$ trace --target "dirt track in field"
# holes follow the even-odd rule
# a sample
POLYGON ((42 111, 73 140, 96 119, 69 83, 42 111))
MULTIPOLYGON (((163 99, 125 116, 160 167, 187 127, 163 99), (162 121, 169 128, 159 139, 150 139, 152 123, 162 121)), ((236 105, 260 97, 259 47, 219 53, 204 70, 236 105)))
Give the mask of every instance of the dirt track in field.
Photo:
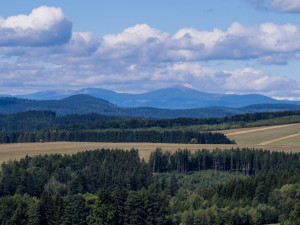
POLYGON ((297 123, 295 124, 280 125, 274 126, 266 127, 254 129, 247 130, 236 132, 231 133, 227 133, 226 136, 231 136, 236 135, 249 133, 261 131, 273 129, 275 129, 287 127, 299 125, 299 123, 297 123))
POLYGON ((279 138, 267 141, 259 144, 260 145, 268 145, 272 143, 288 139, 293 138, 299 136, 300 136, 300 133, 296 134, 294 134, 292 135, 286 136, 279 138))

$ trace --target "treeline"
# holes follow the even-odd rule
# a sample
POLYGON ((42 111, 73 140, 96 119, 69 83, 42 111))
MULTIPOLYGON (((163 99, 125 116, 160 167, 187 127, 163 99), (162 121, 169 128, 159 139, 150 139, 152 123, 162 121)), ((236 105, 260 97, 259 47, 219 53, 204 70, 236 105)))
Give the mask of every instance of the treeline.
POLYGON ((140 142, 163 143, 182 143, 205 144, 234 144, 235 142, 227 138, 224 134, 220 133, 202 132, 174 130, 167 131, 149 130, 79 130, 46 129, 38 132, 12 132, 8 134, 4 131, 0 131, 0 143, 18 143, 29 142, 60 141, 83 142, 140 142))
POLYGON ((120 116, 112 116, 93 113, 87 114, 72 114, 64 116, 57 116, 54 111, 47 110, 45 111, 31 111, 21 112, 13 114, 0 114, 0 130, 8 132, 19 131, 38 131, 44 128, 54 127, 60 125, 66 125, 82 123, 82 124, 91 123, 97 121, 112 121, 117 120, 120 122, 127 119, 130 119, 130 117, 120 116))
POLYGON ((276 171, 288 169, 291 170, 300 169, 300 154, 289 154, 289 153, 261 150, 248 149, 248 148, 241 149, 237 148, 238 149, 222 150, 217 149, 212 151, 206 150, 198 150, 192 154, 188 149, 177 151, 174 153, 164 152, 160 149, 156 149, 156 151, 152 152, 150 156, 149 163, 153 173, 169 172, 176 171, 179 173, 184 173, 192 171, 197 171, 211 169, 218 171, 238 172, 249 175, 252 174, 256 174, 260 172, 276 171))
POLYGON ((203 126, 199 129, 215 130, 216 129, 224 129, 232 127, 246 127, 254 124, 257 126, 281 124, 282 123, 291 123, 300 122, 300 111, 267 112, 264 112, 243 114, 221 118, 205 118, 201 119, 184 117, 172 119, 145 119, 120 116, 112 116, 93 113, 89 114, 72 114, 64 116, 56 116, 56 113, 52 111, 29 111, 12 114, 0 114, 0 129, 7 132, 18 131, 38 131, 44 128, 51 128, 55 127, 66 130, 84 129, 88 130, 95 129, 125 129, 160 128, 179 128, 193 126, 203 126), (220 127, 215 127, 219 125, 220 127))
POLYGON ((151 160, 147 163, 140 159, 137 150, 102 150, 82 152, 74 155, 50 155, 30 157, 27 156, 19 161, 12 161, 2 164, 0 180, 0 221, 4 224, 175 224, 182 224, 192 225, 196 224, 213 225, 237 224, 241 225, 264 224, 283 222, 291 225, 299 224, 300 214, 300 185, 299 154, 285 153, 272 153, 259 150, 233 149, 222 152, 217 150, 210 153, 204 150, 192 153, 186 150, 180 150, 174 153, 163 153, 158 149, 154 154, 170 156, 176 164, 165 173, 152 173, 155 156, 151 155, 151 160), (182 165, 181 155, 187 154, 190 161, 187 165, 193 165, 192 161, 203 161, 203 153, 213 160, 212 165, 217 164, 232 154, 233 165, 240 164, 236 169, 228 169, 231 173, 223 172, 221 167, 202 166, 198 167, 199 172, 191 172, 191 168, 181 174, 175 173, 182 165), (256 175, 241 175, 248 172, 242 168, 250 162, 252 157, 261 159, 256 163, 262 166, 257 168, 256 175), (210 179, 210 185, 206 185, 206 177, 210 179), (270 158, 269 167, 265 168, 268 163, 266 158, 270 158), (229 175, 233 173, 238 176, 229 175), (241 167, 241 172, 237 171, 241 167))
MULTIPOLYGON (((80 129, 109 129, 113 128, 120 129, 126 129, 149 128, 157 127, 160 128, 164 128, 185 127, 199 125, 213 125, 228 124, 228 126, 231 124, 236 124, 243 123, 244 127, 248 123, 253 123, 259 121, 269 120, 273 120, 276 125, 276 119, 281 118, 293 116, 300 116, 300 111, 284 111, 282 112, 268 112, 250 113, 221 118, 200 118, 202 119, 194 118, 188 118, 184 117, 172 119, 138 119, 134 118, 129 120, 117 121, 107 121, 99 122, 97 121, 90 124, 76 124, 65 126, 59 126, 59 129, 73 130, 80 129)), ((297 120, 292 122, 300 122, 300 118, 297 120)), ((272 125, 272 123, 268 123, 267 125, 272 125)))

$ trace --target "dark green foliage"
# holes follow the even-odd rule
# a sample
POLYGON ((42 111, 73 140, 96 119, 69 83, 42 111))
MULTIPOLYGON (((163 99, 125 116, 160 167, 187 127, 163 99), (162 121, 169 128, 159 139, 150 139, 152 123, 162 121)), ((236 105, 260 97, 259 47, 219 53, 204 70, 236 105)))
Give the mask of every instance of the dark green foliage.
POLYGON ((294 210, 290 213, 289 220, 290 225, 295 225, 300 224, 300 202, 298 202, 295 206, 294 210))
MULTIPOLYGON (((47 110, 45 111, 37 111, 29 111, 12 114, 0 114, 0 130, 3 130, 7 132, 18 131, 38 131, 44 128, 57 126, 58 125, 65 125, 82 123, 86 124, 95 122, 96 121, 100 122, 101 121, 111 121, 118 120, 118 123, 120 123, 124 120, 131 118, 129 117, 115 116, 103 115, 94 113, 84 114, 71 114, 63 116, 56 116, 56 112, 47 110)), ((1 144, 1 137, 0 142, 1 144)))
MULTIPOLYGON (((3 130, 7 132, 17 131, 21 132, 28 131, 38 131, 44 128, 55 127, 60 125, 59 130, 73 130, 114 129, 140 129, 159 128, 163 129, 172 128, 180 128, 198 125, 204 130, 227 129, 231 127, 240 127, 270 125, 300 122, 300 111, 267 112, 262 112, 242 114, 220 118, 198 118, 180 117, 172 119, 139 119, 126 116, 119 116, 98 114, 94 113, 80 114, 73 114, 73 112, 64 116, 57 116, 54 111, 34 111, 29 111, 12 114, 0 114, 0 130, 3 130)), ((196 112, 194 117, 198 117, 196 112)))
MULTIPOLYGON (((256 123, 256 126, 269 125, 281 123, 275 119, 283 119, 283 122, 289 123, 289 120, 293 122, 300 122, 299 115, 300 117, 300 111, 285 111, 281 112, 264 112, 241 114, 238 115, 220 118, 196 118, 182 117, 171 119, 135 119, 137 118, 129 119, 129 118, 121 120, 108 119, 104 120, 99 118, 102 115, 98 115, 98 118, 94 120, 90 119, 83 120, 79 118, 89 118, 93 115, 92 119, 97 116, 93 114, 81 115, 70 115, 63 117, 57 117, 56 122, 58 124, 63 124, 69 126, 60 126, 59 129, 72 130, 78 130, 86 129, 84 130, 103 129, 135 129, 158 128, 178 128, 199 125, 205 125, 214 126, 224 124, 225 128, 229 128, 232 124, 236 127, 245 127, 247 123, 249 126, 256 122, 260 122, 262 124, 256 123), (83 123, 84 121, 92 123, 86 124, 77 124, 79 123, 83 123), (67 125, 72 124, 74 125, 67 125)), ((212 126, 210 129, 214 130, 212 126)))
POLYGON ((74 155, 50 155, 30 157, 26 157, 20 160, 2 164, 0 179, 0 218, 1 224, 83 224, 110 224, 114 225, 133 224, 196 224, 219 225, 232 224, 237 225, 282 223, 299 224, 300 178, 300 163, 299 154, 273 152, 248 149, 233 149, 221 151, 217 149, 213 151, 201 150, 192 153, 188 150, 179 150, 175 153, 163 152, 160 148, 153 152, 148 163, 139 159, 138 151, 133 149, 129 151, 100 149, 93 151, 81 152, 74 155))
MULTIPOLYGON (((40 199, 40 208, 41 220, 41 224, 56 224, 57 221, 53 218, 56 218, 56 210, 56 206, 53 198, 51 194, 46 191, 44 191, 40 199)), ((57 212, 57 213, 61 213, 59 212, 57 212)))
POLYGON ((69 130, 51 129, 48 129, 37 132, 11 132, 9 136, 4 132, 0 133, 0 139, 2 135, 3 136, 8 138, 3 139, 4 143, 10 143, 54 141, 99 142, 139 142, 162 143, 187 143, 210 144, 233 144, 234 142, 227 138, 224 134, 220 133, 203 132, 203 133, 192 131, 171 130, 171 131, 142 130, 105 130, 101 131, 97 130, 69 130), (196 139, 196 142, 192 141, 196 139))
POLYGON ((128 188, 132 190, 136 190, 146 186, 151 182, 152 176, 150 171, 145 163, 140 161, 137 150, 133 149, 129 151, 115 150, 114 151, 102 149, 95 151, 90 151, 82 152, 72 156, 66 155, 51 155, 31 157, 27 156, 19 161, 10 162, 9 164, 2 164, 2 173, 0 181, 0 195, 28 194, 32 196, 41 196, 44 190, 49 194, 61 193, 61 195, 83 193, 89 192, 94 193, 100 188, 128 188))
POLYGON ((178 189, 177 179, 175 173, 172 173, 172 175, 170 181, 169 188, 171 196, 174 196, 176 193, 178 189))
POLYGON ((9 138, 6 132, 4 131, 0 131, 0 143, 9 143, 9 138))
POLYGON ((44 192, 40 199, 32 198, 18 195, 0 198, 0 218, 1 224, 14 224, 21 225, 26 224, 37 225, 41 224, 54 225, 67 225, 76 224, 80 225, 93 224, 121 225, 126 224, 156 224, 158 225, 167 224, 166 214, 167 216, 167 198, 163 193, 159 193, 154 190, 150 190, 142 189, 138 191, 130 191, 122 190, 122 203, 119 205, 115 204, 121 199, 115 193, 121 191, 116 189, 113 191, 101 189, 95 194, 84 194, 68 195, 63 197, 58 194, 54 195, 44 192))
POLYGON ((218 171, 240 172, 247 175, 254 174, 263 171, 274 171, 288 169, 292 170, 295 169, 300 169, 300 153, 291 154, 280 152, 272 152, 264 150, 257 150, 245 148, 241 149, 237 148, 237 149, 222 150, 216 149, 212 151, 206 150, 199 150, 192 154, 189 150, 185 149, 176 151, 173 155, 168 152, 164 152, 160 149, 156 149, 156 151, 152 152, 150 156, 149 163, 153 173, 160 172, 167 172, 176 171, 179 173, 184 173, 190 171, 197 171, 211 169, 218 171))
MULTIPOLYGON (((87 208, 85 204, 85 199, 82 195, 78 194, 80 195, 69 195, 65 197, 64 197, 63 201, 64 205, 63 204, 64 213, 62 216, 58 216, 58 218, 62 218, 63 216, 63 223, 59 223, 61 224, 70 225, 74 224, 83 225, 87 224, 86 222, 86 218, 88 214, 88 212, 87 208)), ((56 213, 60 212, 57 209, 56 213)))

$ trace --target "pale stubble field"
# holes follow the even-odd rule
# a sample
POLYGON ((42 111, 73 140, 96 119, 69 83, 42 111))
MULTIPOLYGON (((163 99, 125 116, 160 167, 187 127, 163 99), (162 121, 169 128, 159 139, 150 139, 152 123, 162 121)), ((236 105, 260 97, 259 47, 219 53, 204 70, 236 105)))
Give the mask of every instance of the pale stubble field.
POLYGON ((226 145, 187 144, 154 143, 117 143, 83 142, 56 142, 34 143, 0 144, 0 162, 12 160, 17 160, 27 155, 31 156, 49 154, 75 154, 80 151, 100 149, 102 148, 109 149, 120 149, 129 150, 133 148, 139 150, 140 157, 148 160, 151 153, 153 151, 157 148, 161 148, 165 151, 169 151, 173 152, 179 149, 188 149, 193 152, 199 149, 207 149, 212 150, 217 148, 221 149, 240 148, 247 148, 264 149, 273 151, 296 152, 300 152, 300 124, 291 124, 287 125, 238 129, 234 129, 222 131, 218 131, 226 134, 230 139, 234 139, 237 144, 226 145))

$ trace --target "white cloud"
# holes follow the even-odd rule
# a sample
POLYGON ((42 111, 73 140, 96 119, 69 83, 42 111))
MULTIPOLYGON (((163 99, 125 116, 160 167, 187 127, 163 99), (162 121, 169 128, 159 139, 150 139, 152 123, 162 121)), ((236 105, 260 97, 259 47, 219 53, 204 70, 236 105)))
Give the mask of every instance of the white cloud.
POLYGON ((195 60, 218 59, 241 59, 265 57, 266 55, 273 56, 277 56, 274 54, 281 54, 283 57, 282 53, 289 55, 290 51, 300 51, 300 28, 290 24, 281 25, 281 26, 271 23, 266 23, 256 27, 247 27, 237 23, 233 23, 228 29, 227 31, 216 29, 211 32, 203 31, 201 32, 194 29, 183 29, 179 31, 173 36, 172 40, 176 40, 176 44, 178 51, 176 55, 181 55, 181 60, 195 60), (183 50, 187 51, 190 54, 180 54, 183 50))
MULTIPOLYGON (((258 26, 245 26, 236 22, 226 30, 215 29, 211 31, 201 31, 191 28, 183 28, 173 35, 164 33, 145 24, 138 25, 126 29, 122 32, 118 34, 107 35, 97 39, 92 33, 84 33, 76 32, 72 34, 70 41, 60 46, 51 46, 51 48, 34 48, 22 55, 22 57, 45 57, 49 62, 58 63, 63 56, 65 61, 69 63, 77 63, 83 60, 87 61, 124 64, 130 65, 135 64, 149 64, 167 62, 192 62, 206 60, 220 60, 237 59, 241 60, 252 59, 258 59, 260 62, 268 64, 285 64, 291 59, 298 59, 300 54, 300 27, 290 24, 278 25, 271 23, 265 23, 258 26)), ((28 44, 39 38, 35 45, 41 44, 40 35, 35 38, 28 39, 23 43, 28 44)), ((11 42, 20 41, 20 39, 16 40, 12 37, 7 40, 11 42)), ((1 27, 0 29, 0 44, 1 42, 1 27)), ((50 35, 48 38, 55 41, 50 35)))
POLYGON ((296 101, 300 101, 300 97, 281 97, 273 96, 274 99, 281 100, 296 101))
POLYGON ((173 36, 160 32, 146 25, 138 25, 132 28, 129 28, 120 34, 104 36, 98 50, 97 54, 115 59, 130 60, 138 60, 144 63, 155 61, 194 61, 212 59, 241 59, 265 57, 267 55, 274 57, 280 53, 282 58, 284 53, 290 56, 290 52, 296 51, 300 51, 300 28, 291 24, 279 25, 271 23, 266 23, 256 27, 247 27, 237 23, 233 23, 226 32, 215 28, 212 32, 185 28, 180 30, 173 36))
POLYGON ((169 35, 165 33, 162 33, 158 30, 150 27, 149 25, 145 24, 138 24, 133 27, 128 28, 126 29, 122 32, 116 35, 107 35, 102 38, 103 40, 103 44, 107 46, 119 46, 124 44, 137 45, 144 44, 149 41, 152 41, 157 40, 162 41, 166 39, 169 35))
MULTIPOLYGON (((264 63, 285 64, 290 58, 298 58, 300 51, 300 27, 291 24, 279 25, 271 23, 266 23, 259 26, 248 27, 238 23, 234 23, 225 31, 216 28, 212 31, 201 31, 191 28, 187 28, 181 29, 173 35, 159 31, 144 24, 128 28, 119 34, 107 35, 101 38, 96 38, 90 33, 73 33, 70 42, 59 48, 52 48, 48 51, 51 56, 49 60, 57 61, 61 61, 61 55, 68 57, 63 60, 69 60, 75 62, 82 57, 90 57, 85 59, 99 62, 125 64, 149 64, 165 62, 188 62, 219 59, 225 60, 230 59, 238 59, 242 60, 255 58, 264 63)), ((40 52, 40 49, 35 50, 40 52)))
POLYGON ((202 91, 228 93, 258 93, 280 97, 300 97, 300 85, 298 81, 282 76, 271 75, 263 71, 249 67, 232 70, 218 70, 200 65, 202 61, 217 60, 238 60, 257 59, 260 63, 271 64, 286 64, 290 59, 300 60, 300 27, 291 24, 279 25, 269 23, 248 27, 236 22, 231 25, 227 30, 214 29, 210 31, 202 31, 191 28, 185 28, 181 29, 173 35, 155 29, 145 24, 136 25, 116 34, 112 34, 97 38, 91 33, 71 32, 71 23, 59 8, 40 7, 27 16, 21 15, 4 19, 0 17, 0 50, 2 57, 0 61, 0 87, 2 91, 14 87, 37 89, 52 88, 73 89, 87 87, 99 87, 126 92, 138 92, 182 84, 202 91))
POLYGON ((226 71, 232 75, 227 78, 223 86, 222 86, 224 90, 238 91, 245 92, 249 91, 250 92, 265 92, 279 90, 284 90, 287 88, 294 90, 298 88, 296 81, 286 77, 276 76, 272 76, 260 70, 256 70, 249 68, 238 69, 233 71, 226 71))
POLYGON ((12 16, 5 19, 0 17, 0 46, 42 46, 57 45, 62 44, 68 42, 71 36, 71 32, 72 24, 69 19, 65 16, 60 8, 49 7, 45 6, 40 7, 35 9, 28 15, 24 15, 12 16))
POLYGON ((227 93, 245 94, 252 93, 256 93, 283 98, 287 98, 291 97, 300 98, 300 82, 286 77, 271 75, 261 70, 256 70, 249 67, 231 70, 218 71, 208 67, 204 67, 199 63, 192 63, 186 62, 182 63, 161 63, 154 65, 118 65, 112 68, 111 65, 82 63, 53 65, 52 67, 47 67, 42 64, 19 64, 4 62, 0 64, 0 87, 3 93, 11 93, 9 88, 14 89, 18 87, 23 90, 29 88, 38 90, 49 89, 77 89, 87 87, 100 87, 125 92, 140 92, 182 84, 204 92, 227 93))

